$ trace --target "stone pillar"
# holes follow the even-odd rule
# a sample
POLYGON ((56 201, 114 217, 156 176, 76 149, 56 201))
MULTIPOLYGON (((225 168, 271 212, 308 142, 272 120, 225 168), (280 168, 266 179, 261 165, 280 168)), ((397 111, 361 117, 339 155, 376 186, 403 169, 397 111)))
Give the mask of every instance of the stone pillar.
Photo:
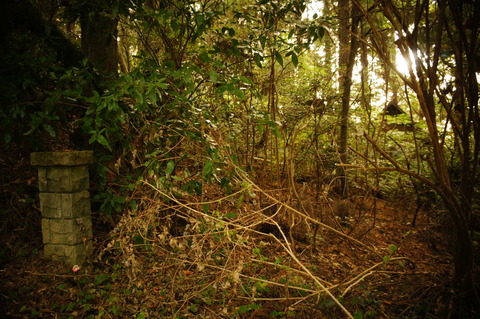
POLYGON ((71 265, 84 265, 92 250, 91 240, 93 235, 92 228, 89 188, 88 164, 93 163, 93 151, 66 151, 64 152, 41 152, 31 153, 31 165, 38 167, 38 176, 40 207, 42 218, 42 231, 44 247, 44 255, 71 265))

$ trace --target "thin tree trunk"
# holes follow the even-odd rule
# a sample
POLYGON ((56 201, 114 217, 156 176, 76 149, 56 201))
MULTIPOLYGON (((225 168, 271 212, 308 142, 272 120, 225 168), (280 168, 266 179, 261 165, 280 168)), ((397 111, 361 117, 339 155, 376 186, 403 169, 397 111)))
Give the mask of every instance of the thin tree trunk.
MULTIPOLYGON (((339 137, 339 143, 340 163, 344 164, 348 163, 347 149, 348 145, 348 124, 350 105, 350 99, 352 80, 353 67, 354 67, 357 49, 357 32, 359 21, 359 12, 358 8, 354 3, 351 7, 351 10, 347 10, 350 6, 350 0, 341 0, 338 2, 339 10, 338 14, 340 19, 339 36, 339 69, 340 73, 339 84, 339 89, 341 94, 340 128, 339 137)), ((340 193, 343 199, 347 197, 348 189, 346 172, 341 164, 338 169, 338 174, 340 182, 340 193)))
MULTIPOLYGON (((468 5, 464 2, 441 0, 437 1, 438 6, 430 6, 428 0, 419 1, 410 15, 402 13, 392 2, 376 2, 383 15, 389 20, 399 37, 396 42, 397 46, 406 60, 414 63, 410 63, 409 76, 397 73, 415 93, 423 116, 427 126, 433 155, 432 170, 435 177, 434 183, 411 171, 398 169, 403 173, 416 178, 428 185, 440 195, 455 229, 454 235, 455 245, 454 257, 455 269, 454 283, 458 292, 456 300, 457 311, 473 317, 477 315, 480 300, 473 282, 475 264, 472 241, 469 230, 470 209, 465 195, 470 196, 468 191, 464 192, 463 188, 468 187, 472 190, 473 182, 466 187, 465 183, 475 177, 477 164, 472 162, 478 158, 478 129, 480 121, 478 114, 478 85, 475 74, 470 74, 464 69, 464 65, 474 65, 475 56, 465 48, 478 48, 480 28, 477 17, 480 12, 480 5, 478 1, 468 5), (452 180, 444 151, 444 146, 438 128, 436 94, 446 111, 453 129, 454 139, 460 142, 457 151, 462 163, 461 173, 461 181, 452 180), (455 89, 451 104, 442 96, 438 72, 438 66, 442 47, 452 47, 455 57, 455 89), (435 39, 419 37, 424 30, 435 34, 435 39), (468 33, 471 37, 465 37, 466 20, 470 22, 468 33), (473 81, 474 87, 468 95, 465 90, 473 81), (421 59, 419 55, 421 50, 428 55, 427 59, 421 59), (463 5, 474 11, 464 11, 463 5), (446 35, 449 42, 443 45, 446 35), (468 104, 464 99, 468 96, 468 104), (413 55, 413 61, 409 60, 413 55)), ((379 57, 386 63, 391 63, 381 48, 384 43, 374 21, 363 8, 375 36, 373 45, 379 57)), ((382 152, 383 156, 388 158, 388 154, 382 152)))

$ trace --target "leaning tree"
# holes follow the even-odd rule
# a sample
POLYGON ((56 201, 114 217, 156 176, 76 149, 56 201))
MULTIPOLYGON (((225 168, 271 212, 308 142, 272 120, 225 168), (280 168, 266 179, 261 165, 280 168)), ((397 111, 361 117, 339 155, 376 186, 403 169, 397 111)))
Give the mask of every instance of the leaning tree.
POLYGON ((370 7, 356 0, 371 29, 370 47, 380 59, 397 73, 409 91, 414 93, 419 106, 417 113, 426 121, 429 137, 428 145, 432 156, 425 158, 432 170, 434 178, 432 179, 403 167, 392 157, 379 147, 373 138, 366 136, 382 155, 394 165, 393 169, 417 179, 433 189, 441 198, 454 228, 451 232, 451 239, 454 243, 455 283, 459 293, 460 306, 472 309, 479 304, 480 300, 473 283, 475 264, 472 237, 475 225, 478 191, 475 181, 478 176, 478 159, 480 147, 480 119, 478 109, 478 73, 480 66, 480 1, 454 1, 440 0, 434 3, 427 0, 417 1, 377 1, 370 7), (408 64, 408 73, 404 74, 397 70, 394 59, 389 53, 384 35, 385 25, 379 26, 374 14, 379 14, 387 20, 394 36, 396 46, 408 64), (454 148, 447 148, 446 136, 453 136, 454 148), (447 120, 441 121, 438 114, 444 114, 447 120))

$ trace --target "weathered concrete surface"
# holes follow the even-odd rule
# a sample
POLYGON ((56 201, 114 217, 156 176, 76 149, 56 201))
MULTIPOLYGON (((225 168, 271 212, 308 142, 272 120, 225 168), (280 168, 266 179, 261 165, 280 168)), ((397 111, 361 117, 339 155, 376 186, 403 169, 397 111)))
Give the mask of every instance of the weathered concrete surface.
POLYGON ((69 219, 78 218, 84 216, 89 216, 91 212, 90 201, 90 193, 86 190, 73 193, 39 193, 40 203, 40 208, 43 218, 52 219, 69 219))
POLYGON ((40 192, 45 192, 60 193, 65 192, 69 193, 88 189, 89 183, 88 167, 85 165, 83 166, 72 166, 68 167, 64 166, 42 167, 38 167, 39 188, 40 192))
POLYGON ((45 243, 59 245, 76 245, 90 240, 93 236, 92 229, 92 223, 90 215, 73 219, 50 219, 42 218, 42 228, 43 242, 45 243))
POLYGON ((72 166, 85 165, 90 164, 94 162, 93 151, 60 151, 56 152, 37 152, 31 153, 30 162, 32 166, 72 166))
POLYGON ((81 265, 85 263, 92 251, 91 240, 93 236, 90 204, 88 164, 93 163, 93 151, 72 151, 70 152, 40 152, 31 154, 31 164, 38 167, 40 209, 42 213, 42 232, 44 247, 44 255, 56 260, 63 261, 72 265, 76 264, 81 265))
POLYGON ((49 256, 51 259, 64 262, 69 265, 82 265, 86 261, 88 257, 91 253, 91 246, 86 245, 82 244, 72 245, 66 245, 44 244, 44 252, 45 256, 49 256))

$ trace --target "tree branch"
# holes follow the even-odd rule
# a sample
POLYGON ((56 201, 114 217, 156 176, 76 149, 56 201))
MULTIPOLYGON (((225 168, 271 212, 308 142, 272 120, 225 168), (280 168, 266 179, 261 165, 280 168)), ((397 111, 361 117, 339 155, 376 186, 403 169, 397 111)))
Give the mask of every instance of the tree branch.
POLYGON ((394 170, 401 173, 412 177, 420 181, 431 188, 436 192, 443 198, 445 195, 441 188, 439 187, 433 182, 413 171, 404 168, 393 158, 387 153, 370 137, 364 132, 364 136, 371 145, 386 159, 395 167, 393 168, 383 168, 375 167, 376 170, 381 171, 385 171, 394 170))

